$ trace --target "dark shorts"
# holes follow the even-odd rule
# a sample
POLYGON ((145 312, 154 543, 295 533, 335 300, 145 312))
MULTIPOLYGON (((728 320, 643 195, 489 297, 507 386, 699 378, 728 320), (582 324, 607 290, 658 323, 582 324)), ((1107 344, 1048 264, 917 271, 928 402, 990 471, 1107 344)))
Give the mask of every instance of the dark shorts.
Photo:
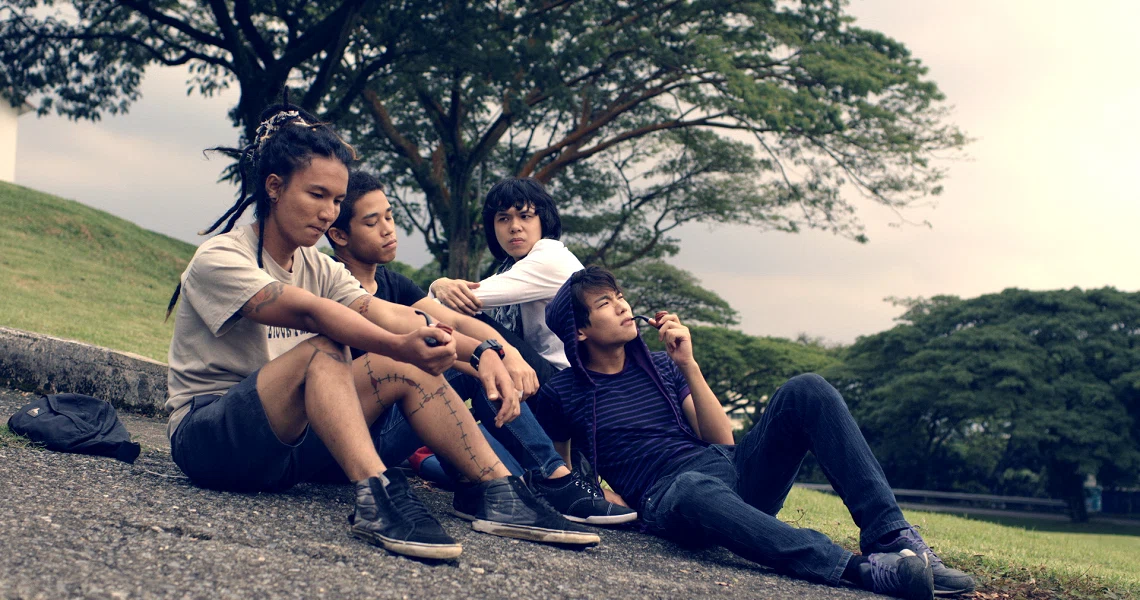
MULTIPOLYGON (((271 428, 256 388, 258 372, 254 372, 223 395, 202 395, 193 397, 190 409, 171 438, 172 459, 195 484, 209 488, 245 492, 282 491, 302 481, 331 483, 348 481, 344 474, 320 439, 308 428, 294 444, 281 443, 271 428)), ((381 458, 390 464, 398 464, 422 445, 398 408, 391 408, 372 425, 371 432, 381 458)))

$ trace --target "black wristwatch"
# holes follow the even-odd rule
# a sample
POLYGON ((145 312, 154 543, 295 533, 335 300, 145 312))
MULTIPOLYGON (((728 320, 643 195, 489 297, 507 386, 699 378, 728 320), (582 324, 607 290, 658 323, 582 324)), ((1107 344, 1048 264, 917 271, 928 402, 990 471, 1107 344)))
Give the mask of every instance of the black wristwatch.
POLYGON ((472 353, 470 359, 470 363, 473 368, 478 370, 482 353, 488 350, 493 350, 498 354, 501 359, 505 357, 505 351, 502 345, 494 339, 488 339, 480 344, 472 353))

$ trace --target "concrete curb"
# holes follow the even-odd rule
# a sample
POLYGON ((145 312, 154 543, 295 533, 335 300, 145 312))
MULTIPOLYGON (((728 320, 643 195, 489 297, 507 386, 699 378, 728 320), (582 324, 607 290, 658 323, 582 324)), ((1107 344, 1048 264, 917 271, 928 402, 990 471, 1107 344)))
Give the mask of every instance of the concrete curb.
POLYGON ((111 402, 116 408, 146 415, 165 414, 164 404, 167 397, 167 365, 135 354, 112 350, 80 342, 0 326, 0 381, 12 387, 40 393, 54 393, 67 392, 87 394, 111 402))

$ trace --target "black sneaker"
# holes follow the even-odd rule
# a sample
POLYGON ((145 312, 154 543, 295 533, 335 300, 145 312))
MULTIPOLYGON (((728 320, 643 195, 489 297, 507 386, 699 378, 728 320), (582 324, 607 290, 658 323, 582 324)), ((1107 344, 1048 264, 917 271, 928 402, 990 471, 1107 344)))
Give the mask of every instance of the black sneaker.
POLYGON ((932 600, 934 589, 932 569, 927 555, 920 556, 909 550, 905 549, 895 553, 875 553, 866 555, 867 561, 859 566, 860 574, 864 588, 879 594, 888 595, 909 600, 932 600))
POLYGON ((898 538, 889 543, 874 543, 863 552, 897 552, 904 549, 909 550, 920 556, 927 554, 933 571, 934 591, 935 596, 953 596, 974 591, 975 583, 972 577, 960 570, 947 567, 939 557, 933 551, 913 527, 909 527, 898 532, 898 538))
POLYGON ((453 512, 456 516, 471 521, 474 530, 489 534, 546 543, 588 546, 600 543, 599 536, 585 528, 568 521, 545 501, 537 497, 517 477, 511 476, 462 487, 453 496, 453 512))
POLYGON ((579 455, 569 476, 559 478, 555 484, 550 480, 529 479, 528 483, 537 495, 548 502, 567 519, 574 522, 595 525, 614 525, 631 522, 637 519, 637 512, 629 508, 609 502, 606 498, 587 460, 579 455))
POLYGON ((354 514, 349 516, 350 532, 354 536, 398 554, 431 559, 450 559, 460 555, 462 548, 440 525, 410 488, 404 476, 395 469, 390 469, 382 476, 389 482, 385 486, 380 476, 356 483, 356 504, 354 514))

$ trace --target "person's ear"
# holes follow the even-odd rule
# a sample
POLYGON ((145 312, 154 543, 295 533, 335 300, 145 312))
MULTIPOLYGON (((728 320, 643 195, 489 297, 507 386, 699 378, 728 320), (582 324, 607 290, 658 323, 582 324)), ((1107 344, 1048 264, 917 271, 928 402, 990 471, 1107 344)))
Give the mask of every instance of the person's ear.
POLYGON ((588 337, 584 331, 583 329, 578 329, 577 332, 577 341, 580 342, 584 342, 587 338, 588 337))
POLYGON ((336 246, 341 247, 347 246, 349 242, 348 234, 344 231, 335 227, 330 227, 327 233, 329 237, 334 243, 336 246))
POLYGON ((284 186, 284 181, 279 175, 272 173, 266 177, 265 186, 266 192, 271 201, 275 203, 283 190, 284 186))

